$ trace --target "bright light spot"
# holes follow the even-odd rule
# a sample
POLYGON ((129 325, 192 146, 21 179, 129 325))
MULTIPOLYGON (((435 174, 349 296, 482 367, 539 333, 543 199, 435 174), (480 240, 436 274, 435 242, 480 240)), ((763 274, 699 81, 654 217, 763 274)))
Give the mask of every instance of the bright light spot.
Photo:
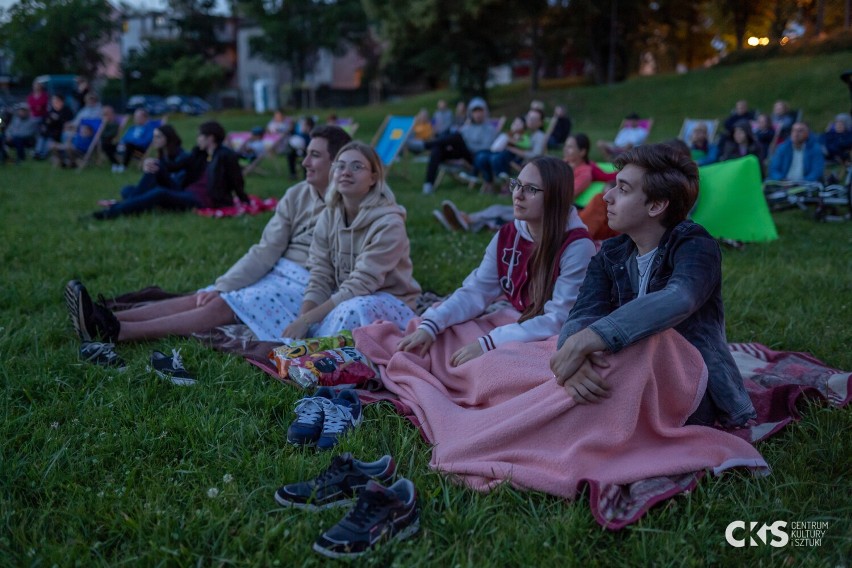
POLYGON ((759 38, 752 36, 753 37, 749 37, 747 41, 748 45, 753 46, 753 47, 759 45, 759 38))
POLYGON ((760 37, 759 43, 761 46, 765 46, 769 44, 769 38, 767 37, 762 37, 761 39, 760 37))
POLYGON ((785 36, 780 40, 780 44, 783 46, 784 46, 788 44, 790 40, 789 37, 785 36))

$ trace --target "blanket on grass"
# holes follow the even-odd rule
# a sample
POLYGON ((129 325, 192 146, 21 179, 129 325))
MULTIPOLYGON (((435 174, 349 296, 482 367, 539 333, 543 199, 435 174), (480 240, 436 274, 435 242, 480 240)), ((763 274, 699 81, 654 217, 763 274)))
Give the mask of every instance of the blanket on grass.
MULTIPOLYGON (((754 444, 773 435, 800 417, 797 406, 803 399, 814 398, 839 407, 847 405, 852 397, 852 373, 832 368, 806 353, 775 351, 757 343, 731 343, 729 347, 740 370, 757 413, 755 425, 730 432, 733 436, 754 444)), ((617 530, 638 520, 654 505, 694 488, 705 473, 704 468, 677 474, 652 476, 631 482, 605 484, 595 480, 584 480, 588 484, 591 510, 598 523, 609 529, 617 530)), ((266 355, 279 343, 258 342, 245 325, 230 325, 195 336, 216 349, 240 355, 273 377, 278 378, 277 371, 266 355)), ((411 405, 389 390, 374 392, 358 390, 363 403, 386 401, 420 429, 421 422, 415 410, 416 405, 411 405)), ((156 287, 151 287, 109 300, 107 305, 117 309, 125 309, 148 302, 177 296, 156 287)), ((552 345, 544 360, 548 360, 554 349, 552 345)), ((567 406, 569 397, 563 396, 567 406)))
POLYGON ((277 199, 273 197, 267 198, 261 198, 255 195, 248 195, 249 203, 244 203, 235 198, 233 204, 234 205, 215 208, 199 208, 195 210, 197 214, 202 216, 219 218, 224 217, 232 217, 244 215, 256 215, 268 211, 274 210, 277 205, 277 199))

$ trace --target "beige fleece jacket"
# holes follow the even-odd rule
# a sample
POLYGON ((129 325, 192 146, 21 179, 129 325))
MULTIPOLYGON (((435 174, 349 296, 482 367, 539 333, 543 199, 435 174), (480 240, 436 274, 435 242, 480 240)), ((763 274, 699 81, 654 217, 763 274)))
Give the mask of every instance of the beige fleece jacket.
POLYGON ((335 306, 346 300, 379 292, 385 292, 395 296, 414 309, 421 290, 413 275, 409 241, 405 225, 406 210, 396 203, 394 195, 386 185, 366 197, 356 218, 346 227, 344 209, 339 197, 332 197, 317 223, 308 263, 311 274, 304 300, 320 305, 330 298, 335 306))
POLYGON ((258 281, 269 272, 282 256, 302 266, 306 266, 316 223, 320 214, 325 208, 324 199, 307 182, 303 181, 288 189, 278 204, 272 218, 265 227, 260 242, 255 245, 223 275, 216 280, 214 287, 221 292, 227 292, 243 288, 258 281))

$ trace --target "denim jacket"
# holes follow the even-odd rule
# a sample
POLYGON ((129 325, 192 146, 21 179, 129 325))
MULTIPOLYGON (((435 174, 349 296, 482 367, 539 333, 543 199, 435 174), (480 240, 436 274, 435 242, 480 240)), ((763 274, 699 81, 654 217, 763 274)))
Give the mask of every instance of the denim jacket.
POLYGON ((562 345, 568 337, 588 327, 600 336, 611 352, 616 352, 639 340, 672 327, 699 350, 709 371, 708 395, 720 423, 727 426, 741 425, 756 414, 743 384, 743 380, 727 347, 721 288, 721 255, 718 245, 703 227, 690 221, 684 221, 664 233, 650 267, 651 273, 646 296, 638 297, 639 278, 636 260, 637 248, 627 234, 605 241, 600 251, 591 261, 577 300, 561 332, 558 345, 562 345))

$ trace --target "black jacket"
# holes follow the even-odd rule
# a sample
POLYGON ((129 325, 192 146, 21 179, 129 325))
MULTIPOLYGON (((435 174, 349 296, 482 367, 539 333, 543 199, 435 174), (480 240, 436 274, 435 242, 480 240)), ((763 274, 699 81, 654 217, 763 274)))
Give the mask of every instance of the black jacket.
POLYGON ((220 145, 214 152, 209 161, 207 152, 195 147, 184 161, 175 162, 172 167, 176 170, 183 169, 186 173, 181 183, 184 190, 200 178, 205 170, 207 170, 207 190, 213 207, 231 206, 235 194, 242 202, 247 203, 248 198, 244 190, 244 180, 237 154, 229 148, 220 145))

